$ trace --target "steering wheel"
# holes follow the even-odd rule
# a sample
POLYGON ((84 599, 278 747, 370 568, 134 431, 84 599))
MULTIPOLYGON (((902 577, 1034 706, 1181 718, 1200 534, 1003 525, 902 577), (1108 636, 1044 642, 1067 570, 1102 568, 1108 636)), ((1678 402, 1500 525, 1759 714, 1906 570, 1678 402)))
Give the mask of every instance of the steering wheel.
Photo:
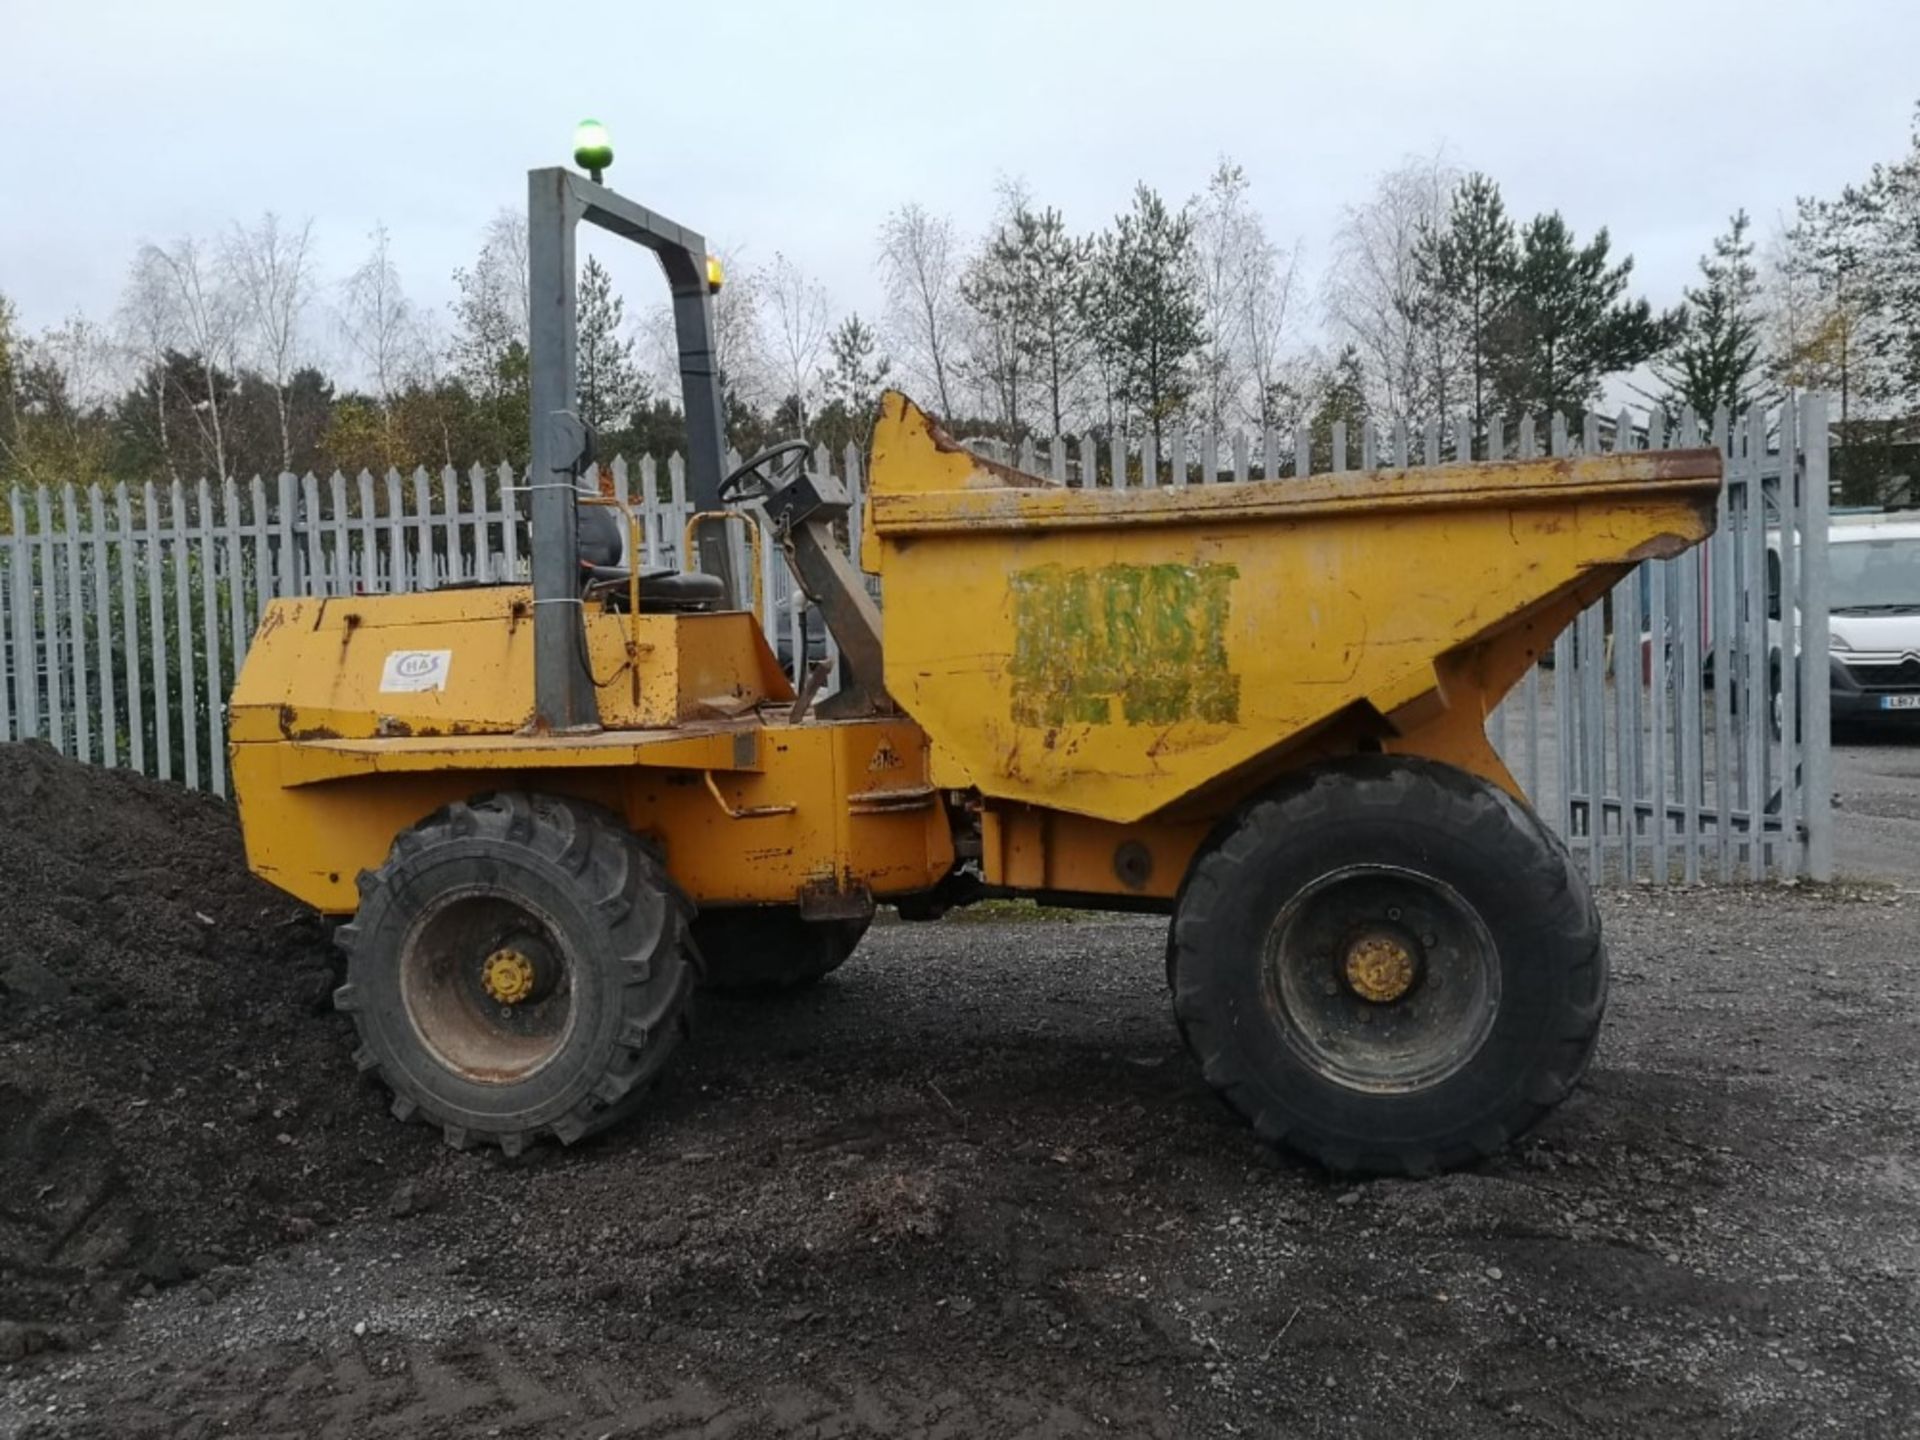
POLYGON ((804 470, 813 447, 805 440, 795 439, 778 443, 763 450, 740 464, 720 482, 716 495, 722 504, 731 506, 743 501, 764 498, 799 476, 804 470))

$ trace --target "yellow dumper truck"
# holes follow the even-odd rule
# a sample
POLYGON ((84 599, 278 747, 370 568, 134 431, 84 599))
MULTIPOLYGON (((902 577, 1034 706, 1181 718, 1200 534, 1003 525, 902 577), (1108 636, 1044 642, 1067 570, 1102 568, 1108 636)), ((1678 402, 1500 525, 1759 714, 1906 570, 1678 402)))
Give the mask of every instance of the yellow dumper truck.
POLYGON ((1592 1054, 1606 995, 1606 959, 1592 897, 1485 738, 1485 716, 1572 617, 1645 558, 1673 555, 1710 533, 1721 467, 1715 451, 1639 453, 1159 488, 1058 485, 969 455, 900 394, 882 402, 858 533, 840 482, 810 470, 805 445, 778 446, 726 474, 710 325, 711 272, 703 239, 570 170, 530 173, 533 401, 531 581, 417 593, 279 601, 265 614, 232 698, 232 765, 251 864, 261 876, 344 923, 348 975, 335 1000, 358 1027, 358 1064, 391 1089, 395 1114, 436 1124, 454 1145, 577 1141, 629 1116, 680 1043, 700 985, 802 984, 844 961, 881 903, 920 919, 987 895, 1170 915, 1166 962, 1174 1019, 1208 1080, 1264 1137, 1344 1172, 1425 1174, 1495 1152, 1569 1093, 1592 1054), (683 572, 636 572, 629 517, 581 487, 592 439, 574 415, 574 232, 583 219, 655 250, 675 295, 693 497, 708 513, 683 572), (796 692, 738 594, 722 529, 743 517, 762 529, 824 614, 848 673, 823 701, 820 668, 796 692))

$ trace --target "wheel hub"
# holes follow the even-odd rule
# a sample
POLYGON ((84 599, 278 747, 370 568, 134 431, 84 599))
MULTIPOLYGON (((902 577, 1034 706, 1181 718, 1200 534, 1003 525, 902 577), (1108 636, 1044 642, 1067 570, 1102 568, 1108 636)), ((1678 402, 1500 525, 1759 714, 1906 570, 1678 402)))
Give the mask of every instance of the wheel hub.
POLYGON ((400 997, 412 1028, 434 1059, 465 1080, 481 1083, 513 1084, 533 1074, 559 1055, 573 1026, 572 959, 554 940, 555 926, 527 898, 475 889, 448 895, 414 921, 400 944, 400 997))
POLYGON ((1402 998, 1414 985, 1418 972, 1417 958, 1410 943, 1401 937, 1382 931, 1368 931, 1356 937, 1347 947, 1342 964, 1342 971, 1348 987, 1362 999, 1378 1004, 1390 1004, 1402 998))
POLYGON ((535 986, 535 967, 524 951, 508 946, 502 946, 487 957, 483 966, 482 983, 489 997, 503 1005, 518 1005, 532 996, 535 986))
POLYGON ((1462 896, 1437 877, 1403 867, 1362 863, 1331 871, 1303 887, 1277 914, 1264 944, 1262 990, 1283 1041, 1320 1076, 1355 1090, 1401 1094, 1434 1085, 1467 1064, 1489 1035, 1499 1008, 1500 960, 1484 922, 1462 896))

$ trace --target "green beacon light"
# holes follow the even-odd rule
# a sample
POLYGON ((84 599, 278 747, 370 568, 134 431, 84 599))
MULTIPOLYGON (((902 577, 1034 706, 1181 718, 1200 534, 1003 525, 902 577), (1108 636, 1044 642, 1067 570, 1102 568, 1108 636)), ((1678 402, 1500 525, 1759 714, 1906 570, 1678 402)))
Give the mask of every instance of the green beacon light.
POLYGON ((608 131, 598 120, 589 118, 581 121, 575 130, 573 158, 578 166, 588 171, 592 180, 598 184, 602 179, 602 172, 613 163, 613 151, 608 131))

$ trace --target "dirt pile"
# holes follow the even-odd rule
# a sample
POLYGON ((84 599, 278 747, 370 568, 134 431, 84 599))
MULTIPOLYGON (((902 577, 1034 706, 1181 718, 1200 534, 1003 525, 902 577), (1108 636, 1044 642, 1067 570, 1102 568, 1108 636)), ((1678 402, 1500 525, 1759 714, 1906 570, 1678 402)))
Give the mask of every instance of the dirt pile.
POLYGON ((33 743, 0 746, 0 1360, 85 1338, 112 1322, 129 1293, 193 1281, 216 1293, 265 1248, 310 1237, 367 1194, 369 1173, 394 1175, 394 1152, 418 1152, 356 1081, 341 1023, 324 1018, 336 962, 322 921, 247 873, 234 812, 223 802, 126 773, 79 765, 33 743))

